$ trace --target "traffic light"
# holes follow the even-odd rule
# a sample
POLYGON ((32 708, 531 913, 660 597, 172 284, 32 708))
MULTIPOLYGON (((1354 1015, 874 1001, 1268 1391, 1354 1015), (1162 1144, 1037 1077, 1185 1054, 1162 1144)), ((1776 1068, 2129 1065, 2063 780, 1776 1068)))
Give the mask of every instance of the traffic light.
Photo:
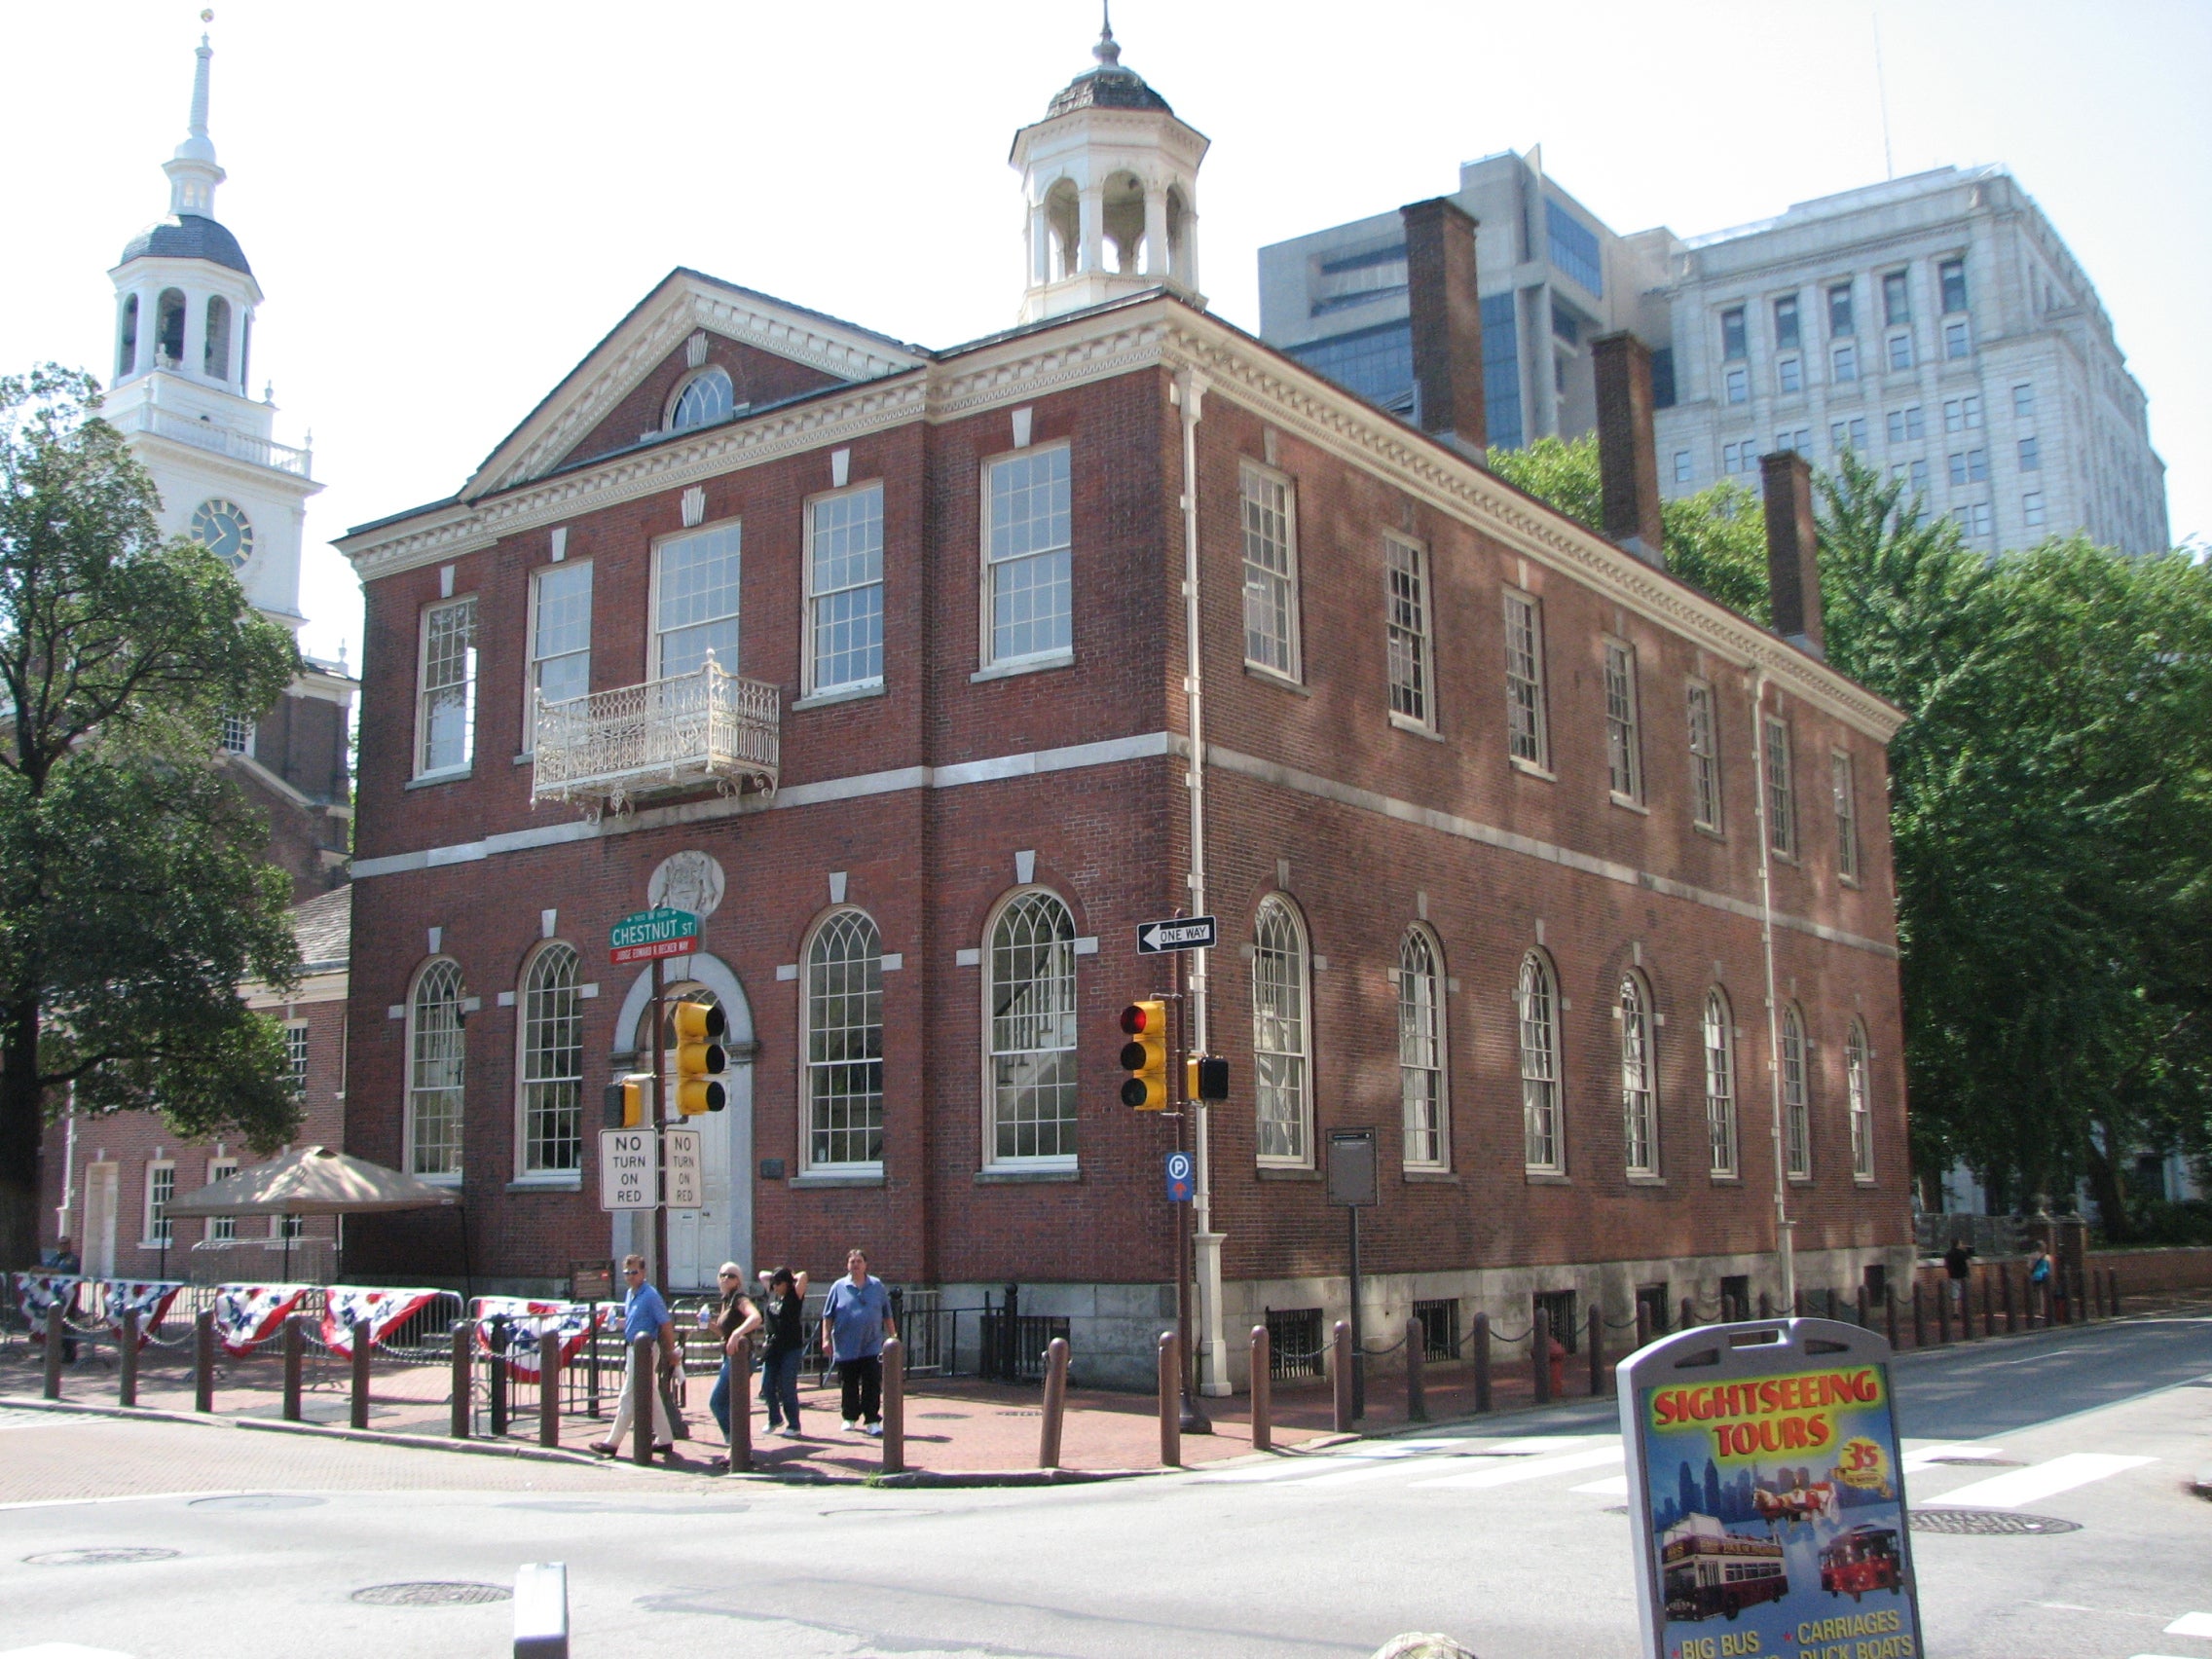
POLYGON ((1206 1056, 1191 1056, 1187 1062, 1186 1099, 1208 1102, 1225 1101, 1229 1098, 1229 1061, 1225 1058, 1206 1056))
POLYGON ((645 1088, 651 1081, 650 1074, 637 1073, 628 1075, 607 1086, 605 1105, 606 1126, 609 1128, 636 1128, 645 1124, 645 1088))
POLYGON ((1162 1111, 1168 1106, 1167 1049, 1167 1010, 1164 1000, 1151 999, 1127 1005, 1120 1016, 1121 1029, 1128 1038, 1120 1051, 1120 1064, 1130 1075, 1121 1088, 1121 1099, 1124 1105, 1147 1111, 1162 1111))
POLYGON ((685 1117, 724 1110, 727 1092, 718 1077, 726 1069, 726 1052, 718 1040, 726 1030, 726 1019, 719 1006, 686 1002, 675 1004, 670 1014, 671 1034, 675 1041, 676 1101, 680 1114, 685 1117))

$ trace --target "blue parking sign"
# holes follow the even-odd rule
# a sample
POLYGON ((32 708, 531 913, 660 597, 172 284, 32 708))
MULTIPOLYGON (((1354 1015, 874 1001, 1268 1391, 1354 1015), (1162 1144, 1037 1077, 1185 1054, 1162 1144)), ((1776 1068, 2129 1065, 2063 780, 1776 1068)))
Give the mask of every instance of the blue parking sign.
POLYGON ((1191 1154, 1180 1150, 1166 1154, 1165 1170, 1167 1197, 1170 1202, 1191 1202, 1194 1190, 1194 1165, 1191 1154))

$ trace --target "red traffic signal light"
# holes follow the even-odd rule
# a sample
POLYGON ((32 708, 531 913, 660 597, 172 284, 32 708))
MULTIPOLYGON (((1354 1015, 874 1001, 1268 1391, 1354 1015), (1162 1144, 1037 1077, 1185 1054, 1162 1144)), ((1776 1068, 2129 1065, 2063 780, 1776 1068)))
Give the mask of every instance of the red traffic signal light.
POLYGON ((1164 1000, 1149 999, 1126 1006, 1120 1016, 1121 1030, 1130 1038, 1120 1050, 1120 1064, 1129 1075, 1121 1088, 1123 1104, 1139 1110, 1160 1111, 1168 1106, 1167 1051, 1167 1012, 1164 1000))

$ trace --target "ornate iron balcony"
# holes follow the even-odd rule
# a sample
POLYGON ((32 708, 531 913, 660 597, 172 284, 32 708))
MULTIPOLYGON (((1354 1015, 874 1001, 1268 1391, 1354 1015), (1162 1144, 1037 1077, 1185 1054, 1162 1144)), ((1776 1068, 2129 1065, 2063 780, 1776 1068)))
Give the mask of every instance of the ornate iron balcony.
POLYGON ((538 700, 534 724, 533 804, 551 798, 580 804, 596 819, 605 810, 626 811, 642 796, 713 788, 726 796, 749 789, 773 793, 780 771, 780 697, 777 685, 728 675, 710 657, 698 671, 550 704, 538 700))

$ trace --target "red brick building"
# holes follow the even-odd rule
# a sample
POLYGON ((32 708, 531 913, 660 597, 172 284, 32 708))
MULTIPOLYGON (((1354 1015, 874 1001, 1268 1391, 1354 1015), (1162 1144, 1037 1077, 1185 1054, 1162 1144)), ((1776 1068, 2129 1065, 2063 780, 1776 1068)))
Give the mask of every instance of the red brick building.
MULTIPOLYGON (((348 1149, 464 1190, 478 1275, 537 1284, 634 1241, 627 1216, 600 1211, 594 1148, 604 1085, 639 1064, 647 976, 608 964, 608 925, 652 901, 702 912, 704 940, 671 978, 722 1003, 731 1023, 730 1109, 707 1119, 707 1206, 675 1218, 666 1279, 698 1286, 723 1256, 834 1272, 857 1241, 886 1277, 966 1299, 1014 1279, 1029 1311, 1068 1314, 1092 1377, 1144 1377, 1176 1270, 1161 1164, 1179 1124, 1120 1105, 1116 1014, 1167 977, 1134 952, 1135 924, 1183 910, 1218 913, 1223 944, 1195 966, 1193 1021, 1235 1081, 1202 1128, 1199 1298, 1209 1387, 1241 1378, 1241 1331, 1268 1311, 1343 1309, 1346 1226, 1322 1183, 1331 1130, 1379 1129, 1383 1179, 1362 1230, 1370 1311, 1526 1323, 1532 1294, 1627 1316, 1638 1299, 1781 1291, 1777 1189, 1801 1285, 1846 1289, 1909 1261, 1911 1230, 1883 753, 1899 714, 1820 661, 1817 606, 1779 639, 1665 574, 1633 514, 1613 540, 1518 494, 1484 469, 1472 227, 1454 210, 1409 209, 1424 430, 1377 410, 1208 313, 1197 290, 1196 171, 1205 144, 1108 50, 1014 145, 1032 212, 1024 326, 932 352, 686 270, 671 273, 448 499, 358 529, 342 542, 366 587, 348 1149)), ((354 1229, 351 1271, 459 1278, 451 1225, 397 1216, 354 1229)), ((1608 466, 1649 478, 1649 395, 1621 355, 1608 466)), ((1801 463, 1777 467, 1777 560, 1802 583, 1812 552, 1801 463)))

